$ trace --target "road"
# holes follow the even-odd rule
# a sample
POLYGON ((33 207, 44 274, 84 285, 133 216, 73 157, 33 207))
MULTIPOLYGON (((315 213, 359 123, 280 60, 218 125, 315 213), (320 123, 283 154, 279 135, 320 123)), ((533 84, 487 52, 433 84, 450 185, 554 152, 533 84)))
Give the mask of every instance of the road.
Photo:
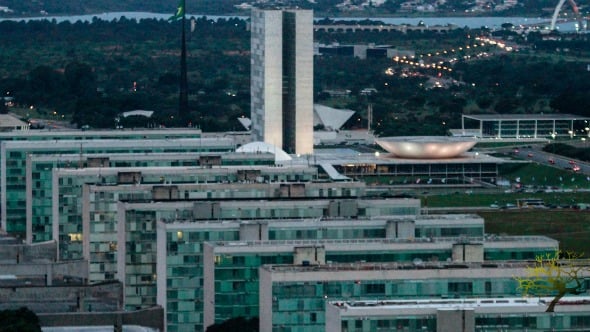
POLYGON ((543 151, 539 148, 538 148, 532 147, 519 148, 517 154, 515 149, 513 153, 516 158, 526 159, 548 166, 558 168, 563 170, 572 168, 571 161, 581 169, 575 173, 590 175, 590 164, 577 160, 550 153, 543 151), (553 159, 553 163, 549 162, 553 159))

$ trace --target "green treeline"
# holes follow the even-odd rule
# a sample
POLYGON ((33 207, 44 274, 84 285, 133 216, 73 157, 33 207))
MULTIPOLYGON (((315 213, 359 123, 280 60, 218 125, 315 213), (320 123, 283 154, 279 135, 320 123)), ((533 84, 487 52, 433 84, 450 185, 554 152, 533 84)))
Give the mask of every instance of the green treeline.
MULTIPOLYGON (((180 122, 177 116, 180 44, 180 22, 150 19, 138 20, 124 18, 109 22, 96 19, 92 22, 59 23, 47 21, 16 22, 0 21, 0 95, 14 98, 14 102, 22 108, 33 108, 36 117, 68 119, 78 126, 113 128, 120 113, 137 109, 156 110, 152 120, 123 118, 125 127, 154 126, 198 126, 207 131, 242 130, 237 117, 250 116, 250 34, 245 20, 236 18, 215 20, 197 17, 194 32, 187 31, 189 98, 189 122, 180 122)), ((438 135, 459 127, 461 113, 567 113, 590 116, 590 102, 590 46, 588 34, 564 35, 549 39, 538 33, 529 33, 525 40, 508 26, 503 31, 493 32, 494 38, 502 38, 518 45, 518 52, 501 52, 493 44, 457 51, 465 45, 476 43, 475 36, 492 35, 487 29, 457 29, 445 34, 430 32, 360 32, 352 33, 316 32, 313 39, 319 43, 390 45, 399 49, 414 51, 418 60, 437 63, 453 70, 420 69, 385 58, 362 59, 340 56, 316 56, 314 62, 314 89, 316 102, 357 111, 345 128, 367 128, 369 103, 374 111, 372 127, 379 135, 438 135), (329 90, 351 90, 348 97, 330 97, 329 90), (427 56, 444 50, 456 50, 443 56, 427 56), (378 92, 368 96, 360 91, 372 87, 378 92), (432 80, 444 80, 445 87, 432 86, 432 80)))

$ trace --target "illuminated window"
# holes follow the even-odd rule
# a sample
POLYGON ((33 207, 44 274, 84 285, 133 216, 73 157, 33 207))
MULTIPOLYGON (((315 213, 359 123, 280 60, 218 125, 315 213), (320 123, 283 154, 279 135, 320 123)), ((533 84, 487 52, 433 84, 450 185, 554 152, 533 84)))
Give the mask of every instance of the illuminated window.
POLYGON ((71 242, 81 242, 82 240, 82 233, 69 233, 68 235, 71 242))

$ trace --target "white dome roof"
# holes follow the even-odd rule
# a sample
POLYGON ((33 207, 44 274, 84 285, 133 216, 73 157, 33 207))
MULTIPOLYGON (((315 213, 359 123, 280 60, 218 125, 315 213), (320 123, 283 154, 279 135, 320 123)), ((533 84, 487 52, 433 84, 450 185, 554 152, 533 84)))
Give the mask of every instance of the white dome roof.
POLYGON ((472 138, 462 137, 438 136, 399 136, 397 137, 385 137, 376 139, 375 142, 387 151, 398 157, 405 158, 428 159, 435 159, 452 158, 457 157, 473 147, 476 143, 476 140, 472 138))
POLYGON ((280 148, 268 143, 257 141, 258 142, 253 142, 243 145, 236 150, 236 152, 243 152, 254 153, 259 152, 257 153, 266 152, 271 153, 275 155, 275 163, 279 163, 279 164, 283 162, 292 160, 292 158, 284 151, 280 148))

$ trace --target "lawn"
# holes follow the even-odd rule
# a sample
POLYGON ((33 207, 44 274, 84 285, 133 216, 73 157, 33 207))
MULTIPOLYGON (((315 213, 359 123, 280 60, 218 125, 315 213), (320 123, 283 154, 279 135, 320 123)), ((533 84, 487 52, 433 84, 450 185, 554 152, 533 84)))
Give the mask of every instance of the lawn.
POLYGON ((590 188, 590 182, 585 174, 574 173, 571 171, 534 163, 528 163, 524 164, 507 164, 499 166, 499 173, 502 178, 515 182, 518 178, 523 185, 544 187, 549 186, 553 186, 561 188, 590 188))
POLYGON ((488 207, 493 204, 495 204, 501 207, 507 204, 516 204, 517 199, 535 198, 544 200, 545 205, 555 205, 559 206, 568 205, 572 205, 578 203, 590 203, 590 192, 575 192, 548 193, 543 192, 535 193, 490 193, 466 194, 462 192, 453 194, 447 194, 423 196, 422 201, 423 206, 434 208, 441 207, 488 207))
POLYGON ((560 248, 564 250, 572 250, 579 252, 586 253, 586 257, 590 256, 590 212, 585 211, 545 210, 528 210, 526 211, 516 210, 503 211, 483 212, 477 212, 485 221, 486 233, 495 234, 520 235, 544 235, 560 241, 560 248))

